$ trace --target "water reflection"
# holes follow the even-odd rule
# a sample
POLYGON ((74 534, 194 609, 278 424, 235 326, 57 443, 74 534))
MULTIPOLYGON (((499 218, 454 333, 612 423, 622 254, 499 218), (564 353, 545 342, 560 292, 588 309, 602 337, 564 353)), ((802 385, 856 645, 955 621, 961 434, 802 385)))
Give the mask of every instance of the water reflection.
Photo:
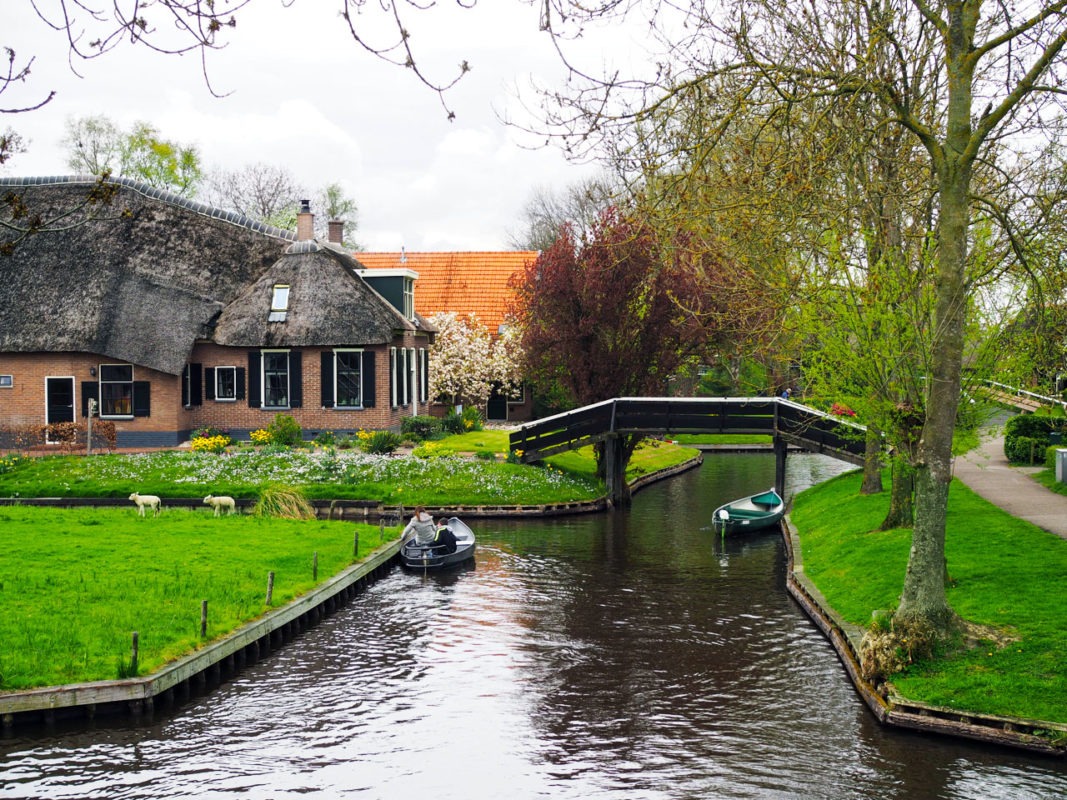
MULTIPOLYGON (((137 727, 124 720, 89 730, 0 740, 0 798, 416 797, 457 798, 822 798, 1049 798, 1067 795, 1067 779, 1059 762, 879 728, 857 700, 832 651, 784 592, 784 551, 774 534, 721 539, 710 527, 710 514, 718 504, 772 484, 774 459, 763 456, 714 456, 701 469, 639 493, 631 512, 517 523, 487 522, 479 525, 479 552, 475 568, 438 577, 395 571, 334 617, 213 693, 137 727)), ((830 460, 789 457, 791 488, 838 468, 830 460)))

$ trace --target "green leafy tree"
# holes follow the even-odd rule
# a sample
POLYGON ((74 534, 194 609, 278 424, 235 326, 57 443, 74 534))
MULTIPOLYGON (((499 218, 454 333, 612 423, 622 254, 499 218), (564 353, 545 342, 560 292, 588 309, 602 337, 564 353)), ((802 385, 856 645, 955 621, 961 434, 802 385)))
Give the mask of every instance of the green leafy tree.
POLYGON ((157 188, 166 189, 186 197, 195 197, 203 177, 198 150, 195 146, 182 144, 162 138, 157 129, 145 122, 136 122, 129 131, 124 131, 104 115, 68 120, 66 134, 63 141, 68 153, 68 165, 73 171, 97 175, 113 175, 134 178, 157 188))

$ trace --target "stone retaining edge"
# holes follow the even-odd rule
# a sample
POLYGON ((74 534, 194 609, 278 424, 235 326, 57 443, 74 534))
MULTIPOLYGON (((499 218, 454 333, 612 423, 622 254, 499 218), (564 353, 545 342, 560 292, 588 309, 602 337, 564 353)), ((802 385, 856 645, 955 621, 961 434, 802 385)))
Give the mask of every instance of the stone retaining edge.
POLYGON ((886 699, 862 676, 859 657, 859 646, 864 632, 861 627, 845 621, 830 605, 804 572, 798 532, 787 515, 783 520, 782 530, 788 557, 786 586, 789 593, 826 637, 835 650, 857 692, 878 721, 883 724, 922 732, 949 735, 1016 748, 1047 755, 1067 756, 1067 725, 1051 722, 973 713, 929 705, 893 695, 886 699), (1057 743, 1042 736, 1038 732, 1055 732, 1059 734, 1057 743))

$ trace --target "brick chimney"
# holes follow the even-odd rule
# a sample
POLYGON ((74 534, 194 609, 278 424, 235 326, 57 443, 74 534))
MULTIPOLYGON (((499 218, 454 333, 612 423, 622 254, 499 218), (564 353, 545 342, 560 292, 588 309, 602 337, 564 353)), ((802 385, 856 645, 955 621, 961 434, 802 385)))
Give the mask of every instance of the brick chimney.
POLYGON ((297 241, 302 241, 314 239, 314 216, 310 210, 310 202, 306 199, 301 201, 300 209, 297 215, 297 230, 296 235, 297 241))
POLYGON ((328 221, 328 242, 340 245, 343 245, 344 225, 344 220, 334 220, 328 221))

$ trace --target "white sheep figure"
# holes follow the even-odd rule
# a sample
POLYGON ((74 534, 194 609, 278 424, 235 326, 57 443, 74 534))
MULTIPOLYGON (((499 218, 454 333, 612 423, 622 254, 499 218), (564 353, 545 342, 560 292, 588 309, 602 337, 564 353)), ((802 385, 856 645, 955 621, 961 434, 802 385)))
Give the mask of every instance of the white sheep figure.
POLYGON ((226 496, 214 496, 210 494, 204 498, 204 504, 214 507, 214 516, 219 517, 222 508, 226 508, 229 515, 235 513, 235 501, 232 497, 226 496))
POLYGON ((153 516, 157 516, 160 513, 161 501, 158 496, 150 495, 144 495, 134 492, 128 498, 137 504, 139 515, 145 517, 145 507, 147 506, 153 509, 153 516))

